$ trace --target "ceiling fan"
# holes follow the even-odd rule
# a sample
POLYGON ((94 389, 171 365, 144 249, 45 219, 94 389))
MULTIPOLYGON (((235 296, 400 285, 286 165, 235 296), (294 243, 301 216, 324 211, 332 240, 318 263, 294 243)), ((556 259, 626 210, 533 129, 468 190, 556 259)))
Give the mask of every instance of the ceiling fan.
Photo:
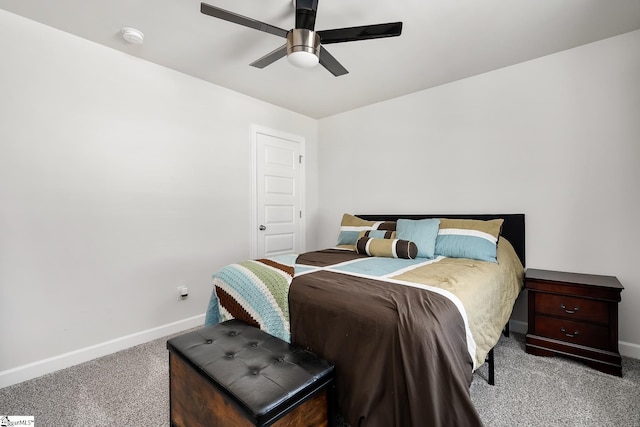
POLYGON ((285 44, 250 64, 252 66, 259 68, 264 68, 286 55, 292 64, 300 67, 309 68, 319 63, 336 77, 349 73, 323 46, 325 44, 338 43, 379 38, 399 36, 402 30, 402 22, 398 22, 316 31, 314 29, 318 4, 318 0, 295 0, 296 13, 295 20, 295 28, 288 31, 205 3, 201 3, 201 13, 227 21, 282 37, 287 39, 285 44))

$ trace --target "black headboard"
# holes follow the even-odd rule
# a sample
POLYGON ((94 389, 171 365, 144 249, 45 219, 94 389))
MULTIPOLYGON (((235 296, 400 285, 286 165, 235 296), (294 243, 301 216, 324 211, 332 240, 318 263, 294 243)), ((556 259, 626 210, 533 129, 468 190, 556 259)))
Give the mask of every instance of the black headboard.
POLYGON ((358 214, 357 216, 365 220, 386 221, 397 221, 398 218, 411 219, 444 218, 459 219, 472 219, 487 220, 500 218, 504 219, 502 231, 502 236, 508 240, 512 245, 521 261, 523 266, 526 266, 525 259, 525 214, 410 214, 406 215, 400 214, 383 214, 379 215, 373 214, 362 215, 358 214))

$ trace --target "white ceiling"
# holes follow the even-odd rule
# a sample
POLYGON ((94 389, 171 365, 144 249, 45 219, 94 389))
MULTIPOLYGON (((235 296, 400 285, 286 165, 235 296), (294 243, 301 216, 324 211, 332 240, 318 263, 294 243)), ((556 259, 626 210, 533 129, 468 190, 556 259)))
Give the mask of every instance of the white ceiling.
MULTIPOLYGON (((634 30, 640 29, 640 0, 320 0, 315 29, 320 30, 397 21, 404 21, 403 33, 400 37, 327 45, 327 49, 350 73, 336 78, 322 67, 304 70, 293 67, 284 58, 263 69, 251 68, 250 63, 283 44, 282 38, 200 14, 199 0, 0 0, 0 8, 101 44, 315 118, 320 118, 514 64, 634 30), (144 45, 130 45, 120 37, 121 27, 134 27, 145 33, 144 45)), ((291 0, 206 0, 209 4, 289 30, 294 26, 294 7, 291 0)))

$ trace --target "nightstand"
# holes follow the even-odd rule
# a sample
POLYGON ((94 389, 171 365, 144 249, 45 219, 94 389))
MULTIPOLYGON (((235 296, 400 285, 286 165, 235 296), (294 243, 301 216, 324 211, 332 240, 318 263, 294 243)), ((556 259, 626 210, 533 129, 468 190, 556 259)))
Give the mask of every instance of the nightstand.
POLYGON ((618 305, 623 287, 616 277, 573 273, 533 269, 527 269, 525 277, 525 287, 528 291, 528 332, 526 336, 526 352, 534 355, 545 356, 563 355, 579 360, 596 369, 613 375, 622 376, 621 357, 618 350, 618 305))

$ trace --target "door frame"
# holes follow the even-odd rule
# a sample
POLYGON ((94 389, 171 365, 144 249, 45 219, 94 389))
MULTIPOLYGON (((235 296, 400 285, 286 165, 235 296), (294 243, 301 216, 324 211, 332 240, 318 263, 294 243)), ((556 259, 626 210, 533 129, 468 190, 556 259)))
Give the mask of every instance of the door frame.
POLYGON ((251 212, 250 219, 251 223, 250 232, 250 258, 254 259, 258 257, 258 218, 257 211, 258 207, 257 202, 258 198, 257 189, 257 138, 259 134, 263 134, 291 141, 299 144, 299 150, 302 160, 299 164, 299 170, 300 174, 299 178, 300 192, 300 209, 302 214, 299 218, 299 226, 298 235, 299 251, 303 252, 306 245, 305 221, 306 213, 306 201, 305 194, 306 190, 305 145, 305 137, 293 134, 252 123, 251 128, 251 212))

